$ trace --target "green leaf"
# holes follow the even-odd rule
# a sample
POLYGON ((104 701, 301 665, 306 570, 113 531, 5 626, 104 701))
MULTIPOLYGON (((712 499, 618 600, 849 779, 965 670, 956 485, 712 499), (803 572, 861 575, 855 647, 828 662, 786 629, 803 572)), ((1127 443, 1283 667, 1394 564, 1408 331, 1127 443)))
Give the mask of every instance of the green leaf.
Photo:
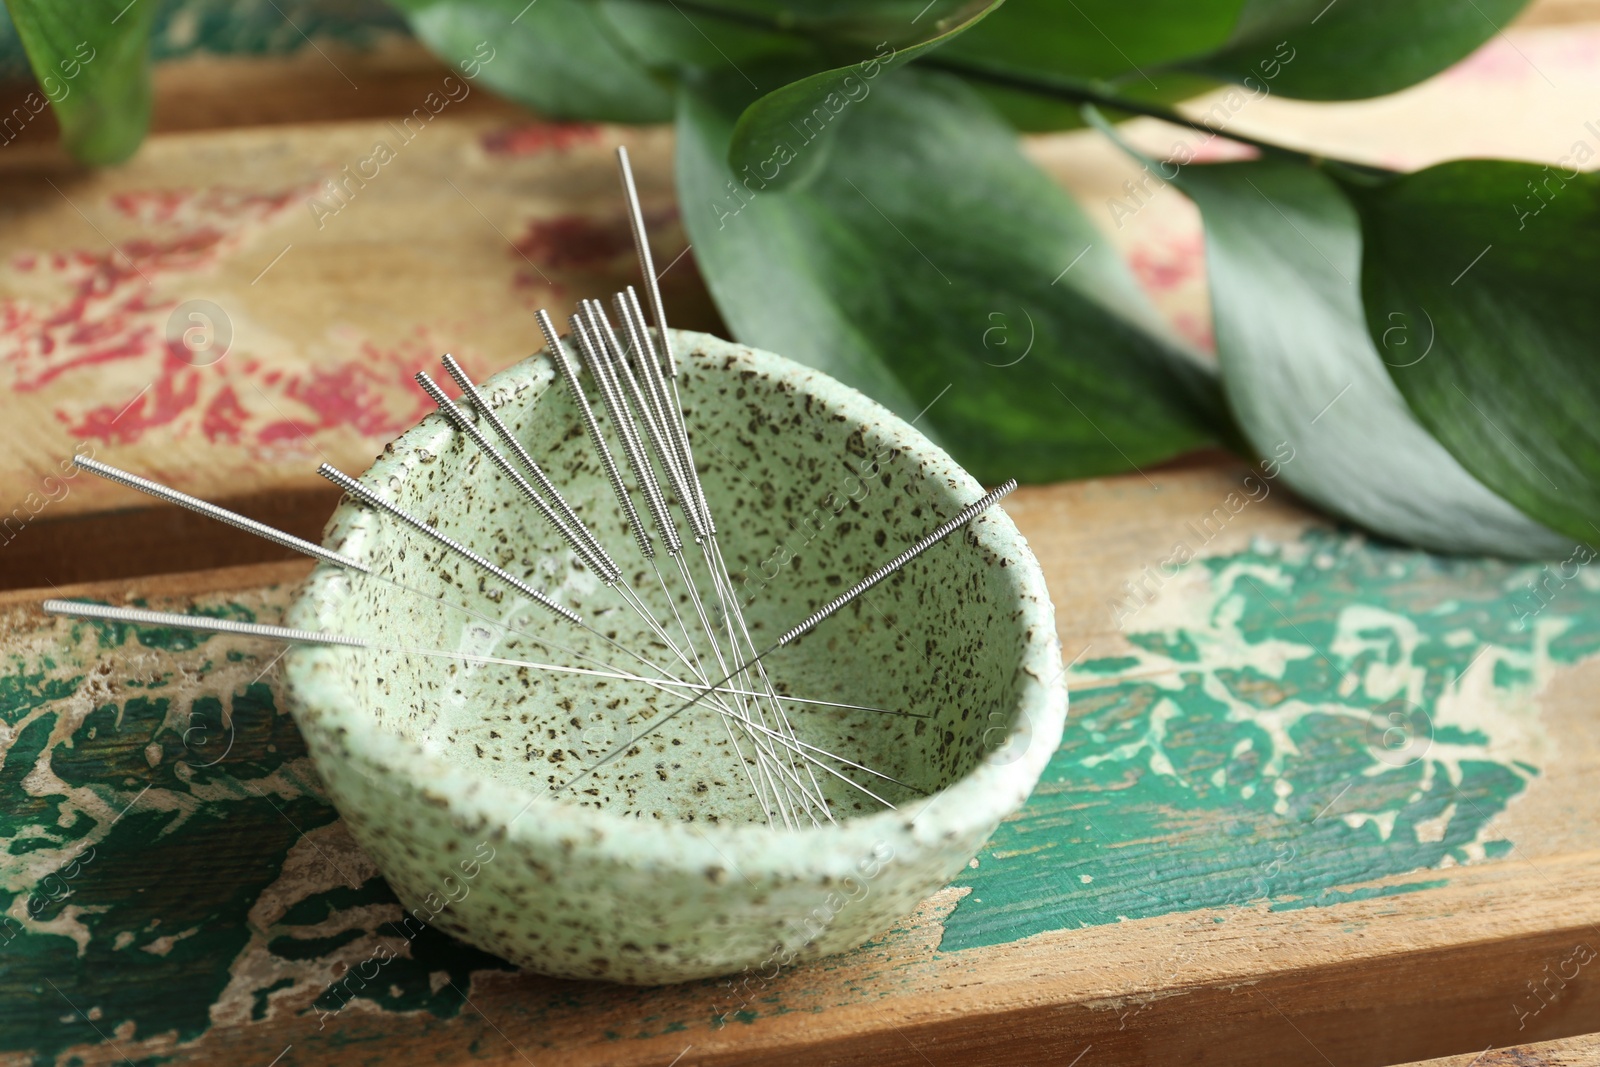
POLYGON ((893 49, 917 44, 974 5, 972 0, 677 0, 598 0, 599 6, 629 49, 648 65, 658 69, 734 69, 758 92, 870 55, 881 45, 893 49), (776 61, 779 65, 774 71, 753 65, 776 61))
POLYGON ((1232 39, 1215 53, 1188 65, 1195 72, 1244 83, 1248 87, 1266 86, 1273 93, 1302 99, 1331 100, 1364 98, 1395 92, 1433 76, 1476 50, 1525 7, 1528 0, 1330 0, 1247 0, 1232 39))
POLYGON ((44 0, 6 0, 8 8, 44 97, 48 99, 60 124, 64 145, 74 158, 91 165, 107 165, 123 161, 135 151, 148 130, 152 96, 148 56, 149 30, 156 11, 156 0, 74 0, 69 4, 44 0))
POLYGON ((838 45, 873 45, 881 41, 899 46, 914 44, 939 28, 963 17, 962 12, 970 8, 974 0, 650 0, 659 3, 669 3, 722 17, 743 19, 753 26, 759 22, 774 31, 799 34, 813 40, 830 41, 838 45))
MULTIPOLYGON (((1147 103, 1172 103, 1203 92, 1215 84, 1215 80, 1165 68, 1172 63, 1209 52, 1227 41, 1244 0, 1158 0, 1136 5, 1119 0, 1009 0, 1002 15, 982 23, 941 51, 936 64, 948 70, 998 72, 1041 82, 1116 85, 1118 94, 1147 103)), ((1082 124, 1077 105, 979 79, 973 84, 1018 130, 1039 131, 1075 128, 1082 124)))
POLYGON ((951 77, 909 69, 882 76, 841 131, 829 165, 806 189, 780 191, 727 169, 726 147, 743 100, 709 85, 685 86, 679 117, 678 170, 681 211, 715 301, 737 338, 808 363, 872 395, 935 436, 980 478, 1045 480, 1107 473, 1159 461, 1207 442, 1224 419, 1213 374, 1161 333, 1162 327, 1113 249, 1067 195, 1021 155, 1014 135, 970 89, 951 77))
POLYGON ((923 30, 909 41, 892 44, 886 41, 874 52, 860 57, 853 63, 799 78, 759 98, 743 112, 733 132, 729 160, 734 172, 754 168, 774 188, 807 182, 821 170, 828 154, 818 149, 835 137, 849 111, 872 92, 872 81, 959 36, 1000 6, 1003 0, 974 0, 940 19, 930 18, 923 30))
MULTIPOLYGON (((698 4, 663 3, 659 0, 599 0, 598 5, 620 41, 643 63, 655 69, 678 71, 686 67, 706 68, 743 67, 757 63, 792 62, 811 57, 816 49, 809 41, 771 25, 782 17, 782 11, 769 3, 747 0, 743 3, 722 2, 716 7, 727 10, 728 18, 706 13, 698 4)), ((825 65, 817 60, 812 69, 825 65)))
MULTIPOLYGON (((1389 373, 1420 420, 1469 471, 1534 518, 1584 543, 1600 539, 1600 301, 1600 175, 1580 172, 1571 157, 1555 167, 1505 161, 1455 161, 1401 177, 1376 188, 1352 190, 1366 240, 1362 280, 1369 330, 1391 350, 1389 373)), ((1581 162, 1594 153, 1585 144, 1581 162)))
POLYGON ((548 117, 638 123, 664 121, 672 116, 672 93, 619 44, 603 14, 583 0, 393 0, 406 15, 414 32, 437 54, 466 73, 476 73, 489 88, 548 117))
POLYGON ((1122 0, 1008 0, 1004 15, 977 27, 945 53, 951 58, 1022 73, 1142 85, 1159 92, 1162 67, 1175 61, 1207 53, 1226 42, 1237 21, 1243 0, 1148 0, 1139 4, 1122 0))
POLYGON ((1226 394, 1239 424, 1259 455, 1282 461, 1281 478, 1297 492, 1327 510, 1387 536, 1433 549, 1536 557, 1562 552, 1571 547, 1474 478, 1411 414, 1369 333, 1361 299, 1361 228, 1354 207, 1336 182, 1317 169, 1291 162, 1261 161, 1184 168, 1177 183, 1199 206, 1204 219, 1215 332, 1226 394))

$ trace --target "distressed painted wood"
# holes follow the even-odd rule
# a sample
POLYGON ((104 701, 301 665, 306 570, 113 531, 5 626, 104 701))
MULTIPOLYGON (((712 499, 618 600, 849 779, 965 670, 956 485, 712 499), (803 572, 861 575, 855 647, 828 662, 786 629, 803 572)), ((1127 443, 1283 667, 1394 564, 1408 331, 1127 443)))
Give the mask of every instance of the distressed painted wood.
POLYGON ((1415 1064, 1409 1067, 1587 1067, 1600 1061, 1600 1035, 1591 1034, 1545 1042, 1539 1042, 1507 1048, 1493 1048, 1474 1054, 1446 1057, 1415 1064))
MULTIPOLYGON (((454 116, 437 95, 440 116, 293 128, 267 128, 156 138, 122 168, 92 175, 56 167, 46 154, 20 145, 0 154, 0 227, 8 238, 0 267, 0 377, 13 444, 0 462, 0 583, 13 587, 195 566, 163 549, 175 540, 207 543, 200 567, 285 557, 247 537, 206 537, 194 521, 62 464, 77 450, 167 481, 199 496, 261 506, 294 532, 314 536, 335 499, 314 469, 322 459, 359 471, 395 435, 433 407, 410 377, 448 350, 480 378, 540 348, 532 308, 564 306, 574 295, 614 291, 633 279, 634 259, 617 189, 612 146, 628 137, 678 325, 715 326, 715 316, 688 259, 670 193, 666 131, 551 125, 504 117, 454 116)), ((483 95, 452 79, 466 103, 483 95)))
MULTIPOLYGON (((1600 984, 1587 964, 1600 937, 1600 801, 1589 789, 1600 754, 1590 695, 1600 678, 1600 586, 1585 573, 1558 586, 1540 567, 1445 559, 1380 545, 1314 521, 1259 475, 1222 465, 1018 492, 1010 509, 1038 551, 1055 593, 1075 700, 1068 731, 1034 800, 1001 830, 967 875, 862 950, 808 967, 646 991, 513 975, 496 960, 431 933, 405 940, 398 905, 323 801, 277 693, 268 646, 42 619, 31 606, 38 592, 8 594, 4 606, 6 944, 0 957, 0 1047, 114 1063, 120 1055, 180 1062, 263 1062, 292 1044, 284 1063, 349 1063, 388 1058, 633 1064, 686 1063, 1064 1063, 1090 1045, 1097 1063, 1179 1062, 1376 1064, 1600 1029, 1600 984), (1386 736, 1395 692, 1418 694, 1404 737, 1386 736), (1180 543, 1196 558, 1163 572, 1180 543), (106 1039, 62 1000, 70 994, 106 1039)), ((96 596, 275 620, 303 564, 119 582, 92 590, 96 596)))

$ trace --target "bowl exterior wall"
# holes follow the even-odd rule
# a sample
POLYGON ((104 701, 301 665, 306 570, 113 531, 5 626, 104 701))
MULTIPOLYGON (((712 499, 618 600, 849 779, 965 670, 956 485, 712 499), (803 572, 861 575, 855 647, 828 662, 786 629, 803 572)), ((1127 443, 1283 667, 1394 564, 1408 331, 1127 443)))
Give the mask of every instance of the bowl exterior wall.
MULTIPOLYGON (((505 820, 460 811, 450 798, 411 778, 403 769, 375 763, 344 746, 338 737, 308 722, 302 727, 314 764, 348 829, 391 884, 406 911, 399 925, 409 939, 429 925, 535 972, 554 976, 648 985, 732 975, 716 1010, 738 1011, 740 997, 794 964, 851 949, 887 929, 951 880, 980 849, 995 826, 976 827, 957 838, 928 838, 901 830, 860 845, 851 873, 811 874, 775 870, 760 861, 741 863, 738 874, 725 861, 695 869, 630 863, 587 833, 524 835, 508 833, 505 820)), ((529 811, 522 819, 549 819, 549 811, 529 811)))

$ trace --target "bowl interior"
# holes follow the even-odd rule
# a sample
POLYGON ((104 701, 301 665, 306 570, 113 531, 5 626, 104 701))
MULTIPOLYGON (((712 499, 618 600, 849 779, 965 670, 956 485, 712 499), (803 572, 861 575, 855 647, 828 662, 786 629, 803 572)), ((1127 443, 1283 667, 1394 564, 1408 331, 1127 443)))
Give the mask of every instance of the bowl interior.
MULTIPOLYGON (((636 818, 724 823, 769 822, 759 791, 771 794, 748 737, 703 702, 640 734, 685 698, 631 681, 460 659, 458 654, 687 678, 687 669, 616 592, 600 583, 504 475, 436 415, 391 445, 363 480, 389 499, 583 615, 594 633, 570 625, 398 522, 348 502, 334 515, 330 544, 373 565, 374 578, 324 569, 316 580, 339 593, 319 611, 319 626, 368 638, 381 648, 339 650, 343 681, 376 728, 397 734, 475 775, 534 789, 548 785, 557 799, 636 818)), ((666 552, 653 526, 656 559, 647 561, 636 545, 570 395, 543 354, 492 378, 485 394, 626 573, 627 582, 682 650, 692 649, 710 679, 726 675, 705 633, 709 623, 724 651, 764 649, 782 632, 982 493, 981 488, 910 427, 858 394, 797 364, 695 334, 680 334, 681 393, 720 548, 749 629, 732 636, 706 561, 676 506, 671 511, 685 537, 681 563, 666 552)), ((771 652, 762 663, 780 693, 878 708, 874 711, 785 703, 786 728, 768 703, 738 709, 774 731, 791 730, 818 762, 785 758, 773 776, 790 791, 820 790, 838 819, 874 813, 939 790, 962 777, 1003 738, 1016 713, 1019 662, 1030 638, 1018 602, 1019 568, 978 542, 970 527, 949 537, 798 642, 771 652)), ((617 462, 633 485, 609 418, 600 414, 617 462)), ((775 754, 793 751, 757 730, 775 754)), ((641 520, 651 522, 642 495, 634 493, 641 520)))

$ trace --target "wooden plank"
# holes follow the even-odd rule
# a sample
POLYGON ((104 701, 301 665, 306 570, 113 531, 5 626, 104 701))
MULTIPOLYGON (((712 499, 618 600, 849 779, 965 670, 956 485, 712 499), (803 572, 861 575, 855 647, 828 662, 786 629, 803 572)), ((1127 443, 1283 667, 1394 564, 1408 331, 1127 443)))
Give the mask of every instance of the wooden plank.
MULTIPOLYGON (((398 117, 408 114, 453 71, 412 40, 387 38, 377 48, 361 49, 321 40, 321 52, 308 48, 289 54, 237 54, 224 56, 203 51, 157 65, 154 72, 151 134, 160 134, 271 125, 300 124, 398 117)), ((26 149, 33 158, 67 166, 67 155, 57 147, 59 128, 52 109, 45 108, 23 126, 12 125, 0 139, 0 147, 6 155, 26 149)), ((526 121, 525 111, 485 90, 451 103, 462 112, 509 122, 526 121)), ((0 82, 0 115, 11 116, 19 106, 29 113, 39 108, 36 85, 30 81, 0 82)))
MULTIPOLYGON (((0 570, 0 589, 36 586, 42 581, 66 583, 89 582, 139 574, 155 574, 300 558, 294 553, 176 507, 147 506, 130 491, 125 507, 54 518, 43 517, 4 545, 4 568, 0 570)), ((305 539, 319 542, 325 522, 341 496, 337 489, 312 485, 288 489, 248 492, 241 496, 213 498, 214 502, 305 539)))
MULTIPOLYGON (((431 406, 409 375, 448 349, 478 375, 512 362, 537 347, 530 309, 578 291, 600 291, 629 279, 633 260, 615 189, 614 130, 504 124, 472 119, 428 125, 410 145, 398 123, 348 123, 288 132, 271 129, 154 139, 133 162, 113 172, 72 177, 20 167, 9 174, 3 220, 14 252, 0 267, 0 302, 6 310, 3 360, 14 393, 6 399, 21 443, 9 468, 39 486, 80 445, 162 474, 181 473, 197 494, 221 496, 242 482, 260 490, 313 485, 317 459, 359 466, 431 406), (369 181, 355 173, 381 142, 398 154, 369 181), (197 464, 167 451, 179 439, 207 458, 197 464), (195 186, 195 173, 216 174, 217 184, 195 186), (194 327, 193 352, 177 337, 194 327)), ((666 262, 685 248, 666 184, 668 139, 655 130, 631 137, 666 262)), ((49 506, 51 517, 123 506, 124 492, 84 482, 49 506)), ((666 273, 683 324, 706 323, 704 293, 688 272, 666 273)))
MULTIPOLYGON (((1240 467, 1214 467, 1019 491, 1010 509, 1037 550, 1055 594, 1075 699, 1067 736, 1029 807, 1003 827, 968 874, 862 950, 777 974, 644 990, 537 979, 441 937, 407 942, 388 927, 399 908, 320 796, 267 670, 274 648, 214 637, 198 643, 40 619, 21 592, 0 602, 10 654, 3 763, 11 916, 0 1034, 9 1045, 110 1063, 121 1055, 263 1063, 291 1044, 294 1064, 385 1058, 633 1064, 730 1063, 1065 1063, 1091 1045, 1096 1063, 1172 1062, 1376 1064, 1592 1031, 1600 1020, 1600 986, 1580 958, 1600 921, 1600 803, 1587 788, 1600 757, 1589 695, 1600 680, 1600 592, 1586 579, 1551 585, 1528 633, 1514 625, 1540 567, 1441 558, 1376 544, 1318 522, 1240 467), (1395 691, 1419 693, 1430 739, 1404 767, 1375 735, 1395 691), (120 1055, 59 1003, 44 975, 97 1010, 120 1055), (1160 566, 1182 542, 1197 558, 1168 577, 1160 566), (391 943, 399 957, 374 978, 373 953, 391 943), (226 710, 234 749, 207 768, 222 735, 226 710), (365 990, 339 984, 366 966, 365 990)), ((276 620, 299 564, 278 569, 123 581, 92 592, 276 620)))
POLYGON ((1589 1034, 1546 1042, 1538 1042, 1506 1048, 1489 1048, 1475 1055, 1450 1056, 1412 1064, 1407 1067, 1589 1067, 1600 1062, 1600 1035, 1589 1034))
MULTIPOLYGON (((195 566, 167 548, 187 521, 97 478, 68 477, 62 461, 78 450, 209 497, 256 505, 306 531, 332 498, 313 470, 321 459, 358 471, 396 434, 432 407, 410 378, 448 349, 474 374, 485 375, 539 348, 531 308, 565 306, 573 294, 611 292, 633 280, 634 260, 622 213, 611 149, 624 135, 615 129, 446 115, 420 131, 387 121, 156 138, 128 166, 94 175, 54 170, 23 148, 0 157, 0 217, 13 251, 0 265, 0 366, 10 387, 1 401, 17 444, 0 463, 7 491, 0 505, 0 588, 195 566), (105 532, 104 523, 70 521, 114 511, 125 530, 105 557, 84 550, 105 532), (398 153, 368 181, 356 173, 381 143, 398 153), (214 346, 191 351, 180 338, 188 328, 214 346)), ((689 259, 670 196, 669 138, 654 130, 628 133, 678 325, 715 328, 717 320, 689 259)), ((207 564, 274 558, 244 540, 202 558, 207 564)))

